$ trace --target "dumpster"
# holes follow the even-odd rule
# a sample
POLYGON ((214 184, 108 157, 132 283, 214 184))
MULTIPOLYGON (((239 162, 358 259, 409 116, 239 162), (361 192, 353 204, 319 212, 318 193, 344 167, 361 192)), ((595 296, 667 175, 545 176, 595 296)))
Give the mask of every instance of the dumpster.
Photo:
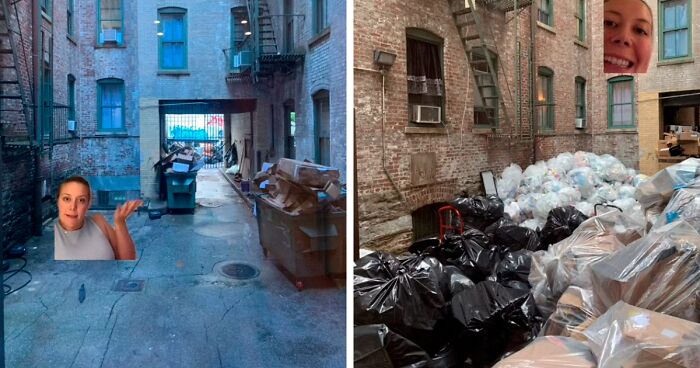
POLYGON ((296 215, 285 211, 269 203, 266 194, 255 196, 256 210, 260 242, 265 257, 271 256, 283 268, 283 272, 292 281, 299 291, 303 290, 306 280, 324 277, 344 278, 346 271, 346 245, 345 241, 346 215, 345 211, 338 209, 333 212, 329 211, 312 214, 304 214, 296 215))
POLYGON ((167 205, 169 210, 187 210, 193 213, 195 208, 196 178, 198 172, 179 173, 175 172, 171 173, 165 173, 167 185, 167 205))

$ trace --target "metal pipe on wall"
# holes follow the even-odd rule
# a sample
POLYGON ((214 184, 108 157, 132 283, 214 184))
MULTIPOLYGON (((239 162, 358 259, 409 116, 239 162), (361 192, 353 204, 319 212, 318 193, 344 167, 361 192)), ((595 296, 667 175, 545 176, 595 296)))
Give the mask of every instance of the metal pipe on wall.
POLYGON ((42 108, 41 108, 43 100, 41 92, 40 78, 42 54, 41 25, 41 12, 39 0, 32 0, 32 49, 33 89, 34 105, 35 105, 33 122, 35 138, 37 143, 31 146, 34 160, 33 191, 33 209, 32 213, 33 231, 34 235, 41 235, 43 226, 42 203, 42 192, 43 180, 41 174, 41 159, 43 130, 41 125, 43 114, 42 108))

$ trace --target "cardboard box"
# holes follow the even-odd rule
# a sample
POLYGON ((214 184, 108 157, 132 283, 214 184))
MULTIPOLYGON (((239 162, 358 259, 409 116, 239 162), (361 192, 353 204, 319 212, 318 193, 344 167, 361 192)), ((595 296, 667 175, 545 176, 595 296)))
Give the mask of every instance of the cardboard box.
POLYGON ((278 161, 277 173, 291 181, 301 185, 319 188, 323 188, 329 181, 339 181, 340 176, 339 169, 311 163, 283 158, 278 161))
POLYGON ((556 336, 546 336, 538 338, 521 350, 504 359, 492 367, 496 368, 532 367, 545 368, 593 368, 597 366, 595 358, 589 348, 583 343, 569 338, 556 336))
POLYGON ((175 162, 172 166, 173 171, 176 172, 185 173, 189 171, 189 164, 175 162))
POLYGON ((671 157, 670 150, 670 148, 660 148, 658 151, 658 157, 671 157))
POLYGON ((677 135, 679 141, 693 141, 697 143, 700 138, 700 133, 696 132, 682 132, 677 135))
POLYGON ((683 150, 683 154, 689 156, 695 156, 700 155, 700 148, 697 141, 685 142, 685 141, 681 143, 681 147, 683 150))
POLYGON ((657 143, 657 148, 658 150, 666 148, 669 148, 670 143, 665 140, 659 140, 657 143))

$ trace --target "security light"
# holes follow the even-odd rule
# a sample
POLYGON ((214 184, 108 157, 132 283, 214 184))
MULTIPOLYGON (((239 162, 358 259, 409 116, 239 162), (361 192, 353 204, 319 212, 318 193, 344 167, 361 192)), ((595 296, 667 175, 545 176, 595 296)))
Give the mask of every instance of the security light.
POLYGON ((245 20, 245 19, 241 21, 241 24, 247 24, 248 22, 248 20, 245 20))
POLYGON ((387 67, 385 68, 391 67, 394 63, 396 56, 396 54, 394 54, 379 50, 374 50, 374 61, 375 63, 380 65, 382 68, 387 67))
POLYGON ((157 32, 157 36, 162 36, 165 34, 162 32, 157 32))
POLYGON ((154 22, 152 23, 156 24, 160 24, 160 20, 154 20, 154 22))
POLYGON ((252 32, 248 31, 247 31, 243 34, 247 36, 248 36, 252 34, 252 32))

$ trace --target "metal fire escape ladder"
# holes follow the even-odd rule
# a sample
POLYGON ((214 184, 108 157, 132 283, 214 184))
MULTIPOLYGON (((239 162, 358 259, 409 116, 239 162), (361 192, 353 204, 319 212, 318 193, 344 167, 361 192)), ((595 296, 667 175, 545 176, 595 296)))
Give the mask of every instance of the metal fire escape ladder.
POLYGON ((498 73, 496 69, 496 62, 492 56, 490 50, 497 50, 496 44, 489 44, 485 27, 473 0, 454 0, 453 5, 453 17, 459 31, 474 80, 483 107, 487 113, 490 125, 494 128, 498 118, 496 111, 498 104, 502 110, 508 134, 510 134, 512 129, 511 121, 498 80, 498 73), (488 72, 482 71, 484 61, 488 67, 488 72), (475 55, 483 55, 483 59, 475 55))
MULTIPOLYGON (((23 114, 27 131, 28 145, 33 147, 35 137, 33 120, 30 111, 30 100, 25 91, 23 85, 20 81, 20 69, 19 56, 20 48, 15 40, 14 35, 21 37, 21 32, 18 24, 17 30, 13 29, 11 25, 11 14, 9 10, 8 0, 0 0, 2 14, 0 14, 0 120, 4 120, 5 116, 11 113, 18 114, 23 114), (9 60, 3 55, 11 55, 11 65, 9 65, 9 60), (21 102, 21 107, 17 105, 21 102)), ((3 136, 3 144, 12 145, 12 142, 5 142, 4 137, 4 132, 0 131, 3 136)), ((15 20, 19 23, 18 19, 15 20)))
POLYGON ((250 28, 253 34, 253 39, 254 43, 253 48, 253 77, 255 82, 258 82, 261 72, 261 56, 266 55, 276 55, 278 52, 272 19, 270 15, 269 8, 266 0, 247 0, 247 7, 251 24, 250 28))

